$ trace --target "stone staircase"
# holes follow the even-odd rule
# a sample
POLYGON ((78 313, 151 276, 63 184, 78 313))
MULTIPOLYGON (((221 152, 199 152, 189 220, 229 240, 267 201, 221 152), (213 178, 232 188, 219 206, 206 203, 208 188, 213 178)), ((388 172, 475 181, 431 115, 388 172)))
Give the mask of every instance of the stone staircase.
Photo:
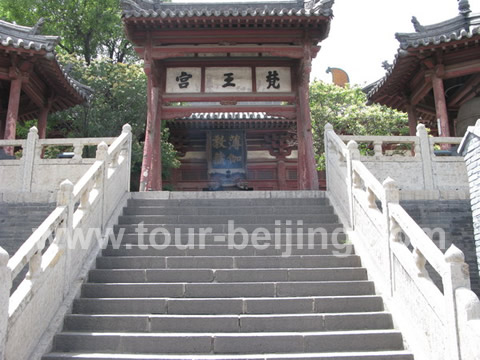
MULTIPOLYGON (((49 203, 12 203, 0 202, 0 246, 4 249, 11 255, 15 254, 20 247, 30 236, 33 232, 48 216, 55 208, 55 204, 49 203)), ((13 281, 12 291, 15 290, 28 270, 25 268, 21 273, 19 277, 13 281)))
POLYGON ((217 359, 413 360, 413 356, 405 350, 401 333, 394 329, 391 316, 384 308, 382 298, 375 294, 374 286, 343 232, 335 239, 334 230, 342 227, 323 193, 317 192, 317 198, 223 199, 208 199, 158 200, 154 192, 147 194, 148 199, 130 199, 115 229, 115 233, 125 232, 121 246, 111 242, 98 259, 96 269, 91 270, 79 298, 75 300, 71 314, 66 316, 63 330, 55 336, 52 352, 44 356, 43 360, 217 359), (301 237, 310 228, 323 227, 329 235, 315 234, 313 248, 307 245, 307 236, 301 237), (134 230, 141 221, 147 230, 142 240, 134 230), (228 237, 228 220, 235 220, 236 233, 228 237), (267 241, 258 226, 268 230, 275 241, 267 241), (212 233, 199 238, 200 228, 212 227, 212 233), (166 229, 172 234, 170 246, 164 246, 166 229), (187 231, 194 227, 193 247, 184 247, 192 239, 187 231), (290 239, 292 256, 282 256, 290 239), (249 241, 241 246, 244 239, 239 226, 244 228, 249 241), (183 232, 175 239, 175 227, 183 232), (252 246, 255 241, 269 247, 252 246), (236 248, 227 244, 234 239, 236 248), (175 240, 184 246, 174 246, 175 240))
POLYGON ((0 246, 6 250, 9 254, 13 255, 28 237, 33 233, 33 229, 37 228, 42 223, 55 207, 55 204, 43 203, 6 203, 0 202, 0 246))

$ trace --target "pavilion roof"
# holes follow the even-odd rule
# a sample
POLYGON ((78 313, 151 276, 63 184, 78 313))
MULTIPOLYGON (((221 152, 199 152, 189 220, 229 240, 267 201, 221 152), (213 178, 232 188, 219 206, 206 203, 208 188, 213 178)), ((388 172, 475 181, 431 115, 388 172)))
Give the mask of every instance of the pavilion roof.
POLYGON ((415 48, 441 44, 461 40, 466 38, 470 38, 475 35, 480 35, 480 13, 471 14, 471 12, 463 15, 461 14, 449 20, 432 25, 424 26, 420 25, 415 17, 412 21, 417 31, 412 33, 400 33, 394 34, 400 43, 400 48, 405 50, 411 47, 415 48))
POLYGON ((20 48, 28 50, 42 51, 43 50, 49 54, 53 55, 55 47, 60 41, 60 37, 54 36, 41 35, 37 32, 41 31, 42 20, 34 27, 26 27, 0 20, 0 42, 2 46, 7 47, 20 48))
MULTIPOLYGON (((80 104, 88 100, 92 94, 93 90, 72 78, 64 68, 58 61, 55 52, 55 48, 60 41, 60 36, 40 35, 43 19, 39 19, 41 20, 33 27, 22 26, 4 21, 0 20, 0 54, 17 53, 22 56, 27 55, 26 59, 33 55, 36 59, 34 63, 33 73, 41 79, 56 97, 52 105, 52 112, 64 110, 75 105, 80 104)), ((38 108, 35 108, 30 104, 22 103, 19 116, 23 120, 34 118, 38 115, 38 108)))
MULTIPOLYGON (((410 82, 422 70, 422 62, 438 49, 449 52, 468 48, 475 45, 480 40, 480 13, 471 13, 469 8, 468 1, 462 0, 459 4, 459 14, 453 18, 433 25, 421 25, 415 17, 411 18, 416 32, 408 33, 396 33, 396 38, 399 42, 399 48, 392 65, 386 65, 386 75, 381 79, 373 83, 365 88, 370 103, 380 103, 405 112, 407 103, 405 98, 410 82)), ((424 118, 428 118, 428 114, 423 114, 424 118)))
POLYGON ((257 1, 240 1, 236 3, 213 2, 213 3, 194 2, 188 3, 164 3, 160 0, 153 1, 139 0, 120 0, 124 10, 122 15, 126 18, 180 18, 203 17, 244 17, 267 16, 279 17, 284 16, 319 16, 328 17, 332 16, 332 7, 334 0, 301 0, 265 1, 261 2, 257 1))

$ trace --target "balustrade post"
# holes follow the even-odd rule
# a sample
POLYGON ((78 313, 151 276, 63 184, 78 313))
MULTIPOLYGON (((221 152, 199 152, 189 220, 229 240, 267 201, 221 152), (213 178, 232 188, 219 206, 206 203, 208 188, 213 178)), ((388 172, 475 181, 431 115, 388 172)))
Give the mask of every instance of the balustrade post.
POLYGON ((27 192, 32 192, 32 184, 34 168, 37 149, 37 143, 39 139, 38 133, 38 129, 35 127, 30 128, 28 135, 25 148, 23 150, 24 152, 22 156, 23 162, 23 170, 22 191, 27 192))
POLYGON ((6 343, 8 326, 9 310, 9 305, 10 291, 12 286, 11 271, 7 266, 9 259, 9 255, 4 249, 0 247, 0 360, 5 360, 5 347, 6 343))
POLYGON ((355 141, 351 140, 347 145, 348 152, 346 161, 347 163, 347 183, 349 203, 350 215, 350 226, 353 231, 355 227, 354 202, 354 198, 353 189, 354 183, 353 179, 354 175, 353 166, 353 160, 360 160, 360 154, 358 149, 358 145, 355 141))
POLYGON ((422 163, 423 174, 424 184, 424 189, 429 190, 433 190, 434 188, 433 170, 432 163, 432 159, 433 151, 430 147, 430 143, 428 134, 424 124, 419 124, 417 127, 417 137, 419 138, 422 163))
POLYGON ((74 155, 72 159, 72 160, 76 160, 78 161, 82 160, 83 156, 83 152, 84 146, 83 144, 74 144, 74 155))
POLYGON ((324 128, 324 139, 325 163, 326 181, 326 185, 327 191, 330 191, 329 167, 328 163, 329 159, 332 154, 330 153, 329 138, 329 133, 334 131, 333 130, 333 126, 329 123, 327 123, 324 128))
POLYGON ((66 207, 66 213, 65 220, 60 233, 57 233, 57 236, 62 236, 58 243, 61 248, 65 250, 65 266, 63 290, 64 296, 68 293, 70 286, 70 268, 72 247, 73 245, 71 241, 73 233, 74 199, 73 197, 74 185, 69 179, 63 181, 57 194, 57 207, 66 207))
POLYGON ((132 128, 129 124, 125 124, 122 129, 122 133, 127 134, 128 134, 128 139, 125 146, 125 150, 126 154, 125 154, 127 162, 127 172, 126 177, 127 175, 126 183, 127 185, 126 192, 130 192, 131 173, 131 169, 132 147, 132 128))
POLYGON ((462 251, 452 244, 444 256, 446 268, 442 277, 444 291, 446 320, 445 323, 445 339, 448 352, 446 358, 453 360, 461 360, 460 344, 459 337, 459 328, 457 308, 456 297, 456 289, 463 288, 471 289, 468 265, 465 262, 465 258, 462 251))
POLYGON ((421 251, 416 247, 414 247, 412 255, 414 260, 415 266, 416 266, 418 271, 417 276, 425 278, 430 279, 430 277, 427 271, 425 266, 426 266, 427 261, 425 257, 421 251))
POLYGON ((384 196, 382 200, 382 211, 384 215, 386 251, 386 255, 388 260, 388 286, 390 294, 390 297, 393 297, 395 285, 393 255, 391 247, 393 241, 397 241, 398 237, 399 227, 397 222, 391 218, 390 213, 389 204, 398 204, 400 197, 399 190, 395 181, 389 177, 382 183, 384 190, 384 196))
POLYGON ((96 184, 97 190, 98 188, 101 204, 101 230, 103 235, 105 225, 106 209, 105 191, 106 185, 108 179, 109 163, 108 146, 105 142, 101 142, 97 147, 96 156, 96 161, 102 161, 101 174, 99 181, 101 182, 96 184))
POLYGON ((377 157, 381 157, 383 155, 382 148, 382 141, 374 141, 373 146, 374 144, 374 156, 377 157))

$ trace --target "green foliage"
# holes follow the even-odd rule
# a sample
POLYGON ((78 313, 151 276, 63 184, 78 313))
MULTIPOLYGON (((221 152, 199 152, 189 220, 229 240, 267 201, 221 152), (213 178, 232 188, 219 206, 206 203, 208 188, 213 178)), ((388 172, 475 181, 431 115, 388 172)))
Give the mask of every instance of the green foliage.
MULTIPOLYGON (((133 142, 132 149, 132 183, 135 189, 139 177, 143 155, 143 145, 147 115, 146 76, 141 65, 134 64, 113 63, 109 58, 94 59, 88 67, 83 61, 71 56, 61 56, 62 62, 72 65, 71 75, 78 79, 83 83, 93 88, 95 92, 89 104, 77 107, 49 116, 50 131, 62 137, 115 137, 119 135, 124 124, 129 123, 132 127, 133 142)), ((163 172, 168 175, 171 169, 180 166, 176 152, 172 145, 168 142, 169 132, 167 128, 163 132, 162 158, 163 172)))
POLYGON ((168 141, 170 134, 169 129, 163 126, 162 137, 162 177, 167 180, 171 175, 171 169, 180 167, 180 162, 177 156, 177 153, 172 144, 168 141))
POLYGON ((37 121, 35 120, 29 120, 27 121, 26 121, 22 124, 17 124, 16 133, 16 138, 19 139, 26 139, 28 135, 30 127, 37 126, 37 121))
POLYGON ((41 33, 61 36, 60 48, 68 54, 81 54, 87 64, 99 55, 106 55, 118 63, 134 57, 132 47, 126 39, 123 30, 119 0, 1 0, 0 5, 0 18, 9 21, 14 21, 21 25, 34 26, 41 17, 45 18, 45 23, 41 33))
POLYGON ((319 169, 324 169, 324 126, 328 123, 332 124, 335 132, 345 135, 408 135, 408 118, 406 114, 386 107, 375 104, 368 106, 366 104, 367 100, 366 95, 359 87, 347 85, 345 88, 315 80, 310 87, 310 104, 314 139, 319 169))

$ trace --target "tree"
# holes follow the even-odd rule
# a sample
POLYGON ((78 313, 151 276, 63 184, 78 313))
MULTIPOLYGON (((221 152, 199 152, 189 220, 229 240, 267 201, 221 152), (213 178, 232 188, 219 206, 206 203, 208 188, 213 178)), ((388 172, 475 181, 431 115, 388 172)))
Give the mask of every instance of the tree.
POLYGON ((324 148, 324 128, 327 123, 332 124, 335 131, 340 134, 347 135, 408 135, 408 118, 406 114, 377 104, 367 106, 367 96, 360 87, 347 85, 343 88, 333 84, 329 84, 315 80, 310 87, 310 104, 315 148, 318 160, 319 169, 324 169, 324 160, 323 156, 324 148))
MULTIPOLYGON (((132 189, 138 188, 139 175, 141 170, 147 111, 146 86, 146 76, 141 64, 131 64, 115 63, 107 58, 100 58, 91 61, 90 65, 86 65, 83 61, 73 56, 64 55, 59 58, 65 65, 71 68, 70 75, 89 86, 95 91, 89 103, 50 115, 48 123, 48 136, 63 137, 114 137, 118 136, 124 124, 129 123, 132 127, 133 144, 132 163, 132 189)), ((180 166, 175 149, 168 141, 169 133, 167 128, 162 133, 162 169, 165 176, 169 175, 171 169, 180 166)), ((26 134, 25 128, 19 125, 17 134, 22 135, 26 134)), ((30 122, 27 126, 33 126, 30 122)))
POLYGON ((40 18, 44 18, 45 22, 42 30, 42 34, 57 35, 61 36, 60 49, 69 54, 77 54, 82 56, 87 64, 99 55, 104 55, 117 62, 123 62, 130 58, 134 58, 132 47, 124 35, 119 4, 119 0, 1 0, 0 5, 0 17, 7 21, 14 21, 21 25, 34 26, 40 18))

